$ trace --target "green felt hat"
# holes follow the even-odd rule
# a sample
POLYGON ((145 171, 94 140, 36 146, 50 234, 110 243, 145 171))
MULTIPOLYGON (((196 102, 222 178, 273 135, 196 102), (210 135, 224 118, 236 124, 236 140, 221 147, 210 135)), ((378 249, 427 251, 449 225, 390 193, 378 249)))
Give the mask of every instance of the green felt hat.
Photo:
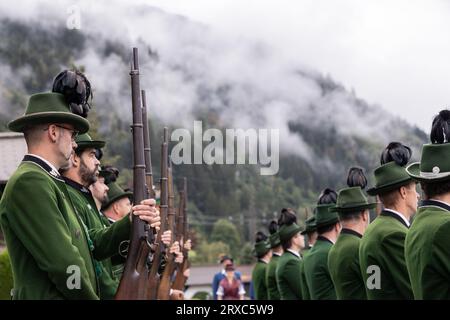
POLYGON ((301 232, 303 233, 301 234, 305 234, 313 232, 317 230, 316 220, 316 216, 314 215, 305 220, 305 230, 301 232))
POLYGON ((75 140, 75 141, 77 145, 77 150, 81 150, 91 148, 96 149, 100 149, 104 147, 106 143, 104 142, 106 141, 96 140, 92 140, 92 139, 88 133, 83 133, 85 134, 78 135, 75 140))
POLYGON ((373 196, 396 189, 409 183, 413 180, 412 179, 407 172, 405 167, 400 166, 396 162, 392 161, 385 164, 375 169, 374 173, 375 179, 375 186, 367 190, 368 194, 373 196))
POLYGON ((280 245, 281 243, 280 238, 279 231, 277 231, 269 236, 269 240, 271 248, 274 248, 280 245))
POLYGON ((57 93, 39 93, 31 96, 30 98, 24 115, 12 121, 8 124, 8 128, 12 131, 19 132, 23 132, 26 127, 31 125, 51 123, 61 123, 72 124, 75 130, 79 131, 79 133, 86 133, 89 129, 89 122, 84 118, 71 112, 68 104, 65 99, 64 95, 57 93))
POLYGON ((103 177, 105 180, 105 184, 110 184, 111 179, 116 175, 112 172, 108 170, 103 170, 101 166, 99 169, 99 177, 103 177))
POLYGON ((378 203, 369 203, 362 190, 360 187, 351 187, 349 188, 345 188, 339 191, 336 206, 330 209, 330 212, 348 213, 359 212, 366 209, 372 209, 376 207, 378 203))
POLYGON ((260 241, 256 243, 255 242, 254 250, 253 252, 256 257, 260 257, 265 255, 271 248, 269 243, 270 242, 266 240, 264 241, 260 241))
POLYGON ((338 217, 336 213, 336 212, 329 210, 335 207, 335 204, 321 204, 316 206, 316 226, 319 227, 330 225, 335 223, 339 221, 338 217))
POLYGON ((406 170, 410 177, 417 181, 426 182, 441 182, 450 180, 450 142, 445 144, 427 144, 423 145, 422 150, 421 161, 409 165, 406 170))
POLYGON ((278 231, 279 233, 281 243, 282 242, 284 242, 288 240, 294 236, 296 234, 302 231, 304 229, 295 223, 293 223, 289 225, 281 225, 278 231))
POLYGON ((107 195, 108 195, 108 199, 106 203, 102 206, 102 209, 106 209, 108 207, 114 202, 123 198, 128 197, 131 199, 133 195, 133 193, 129 191, 125 192, 116 182, 112 182, 108 184, 109 189, 107 195))

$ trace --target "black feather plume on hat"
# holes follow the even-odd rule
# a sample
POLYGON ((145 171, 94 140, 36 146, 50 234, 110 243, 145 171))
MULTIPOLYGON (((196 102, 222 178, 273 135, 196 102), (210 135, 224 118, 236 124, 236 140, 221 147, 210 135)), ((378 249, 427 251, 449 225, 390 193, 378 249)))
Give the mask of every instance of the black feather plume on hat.
POLYGON ((359 167, 351 167, 348 173, 347 182, 348 187, 361 187, 361 189, 365 189, 367 185, 367 178, 365 177, 363 169, 359 167))
POLYGON ((337 200, 337 194, 333 189, 327 188, 321 192, 317 204, 335 204, 337 200))
POLYGON ((432 128, 430 134, 431 143, 436 144, 442 144, 450 142, 450 110, 443 110, 433 119, 432 128))
POLYGON ((278 220, 278 224, 279 226, 284 225, 290 225, 297 222, 297 218, 293 209, 289 208, 284 208, 281 210, 281 214, 278 220))
POLYGON ((105 181, 106 184, 108 184, 112 182, 116 182, 117 179, 119 175, 119 171, 117 168, 110 165, 105 165, 107 166, 102 166, 102 170, 107 172, 111 174, 108 175, 108 180, 107 182, 105 181))
POLYGON ((407 146, 406 146, 399 142, 391 142, 382 152, 380 161, 382 165, 392 161, 396 162, 399 166, 405 166, 409 161, 412 155, 411 149, 407 146))
POLYGON ((91 107, 88 101, 92 96, 91 87, 90 83, 84 74, 77 70, 73 71, 69 70, 65 70, 58 74, 54 80, 52 90, 54 92, 60 93, 64 95, 72 113, 76 114, 85 118, 86 118, 91 107))
POLYGON ((269 223, 268 229, 270 234, 272 234, 276 233, 278 229, 278 225, 277 221, 273 220, 269 223))
POLYGON ((267 240, 268 236, 263 233, 264 232, 258 231, 255 236, 255 241, 256 243, 267 240))

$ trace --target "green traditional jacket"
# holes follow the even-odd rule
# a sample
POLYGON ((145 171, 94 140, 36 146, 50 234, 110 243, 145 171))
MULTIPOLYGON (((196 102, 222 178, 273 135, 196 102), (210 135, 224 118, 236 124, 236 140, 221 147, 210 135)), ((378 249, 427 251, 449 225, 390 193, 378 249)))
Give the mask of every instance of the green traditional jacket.
POLYGON ((285 251, 278 261, 276 271, 276 278, 281 300, 301 300, 302 298, 301 294, 300 279, 300 272, 301 258, 293 253, 289 251, 285 251))
POLYGON ((431 200, 425 200, 420 206, 406 238, 405 245, 405 254, 407 266, 415 299, 450 299, 450 205, 442 202, 431 200))
POLYGON ((266 274, 268 263, 264 262, 263 260, 259 259, 254 268, 252 274, 252 280, 254 288, 255 296, 256 300, 267 300, 268 298, 267 288, 266 281, 266 274))
POLYGON ((97 210, 95 202, 89 190, 76 182, 64 177, 65 182, 68 186, 68 191, 77 213, 87 228, 94 245, 94 258, 107 256, 110 256, 101 260, 96 260, 97 271, 99 279, 100 291, 100 299, 114 299, 119 283, 120 279, 114 275, 111 259, 112 255, 118 253, 120 242, 124 241, 129 239, 130 223, 128 215, 113 225, 110 225, 103 215, 97 210))
POLYGON ((266 284, 268 296, 269 301, 270 300, 280 300, 280 292, 279 294, 276 278, 276 270, 278 263, 279 260, 281 256, 276 253, 273 253, 270 261, 266 269, 266 284))
POLYGON ((31 155, 26 155, 17 169, 8 182, 0 203, 0 220, 10 256, 14 280, 13 299, 99 299, 98 283, 95 271, 93 256, 88 242, 89 236, 85 231, 82 222, 76 214, 65 183, 56 171, 44 161, 31 155))
POLYGON ((367 296, 368 300, 397 299, 413 299, 413 295, 406 265, 404 250, 405 238, 408 232, 408 227, 404 220, 396 214, 390 211, 384 210, 368 227, 361 240, 359 252, 361 273, 365 284, 367 296), (377 271, 372 271, 371 266, 375 266, 379 267, 380 275, 380 288, 368 288, 367 278, 375 276, 377 271))
POLYGON ((362 235, 355 231, 343 228, 336 242, 329 251, 328 258, 328 269, 335 288, 337 299, 342 300, 367 300, 365 284, 362 277, 359 262, 359 246, 362 235))
POLYGON ((301 287, 302 295, 302 299, 305 300, 311 300, 311 299, 307 283, 306 278, 304 267, 304 260, 309 253, 311 248, 309 248, 304 250, 303 251, 303 260, 301 261, 300 272, 301 287))
POLYGON ((311 300, 336 300, 336 293, 330 275, 328 268, 328 254, 333 244, 330 240, 322 236, 319 236, 316 242, 304 259, 304 269, 307 283, 309 290, 311 300))

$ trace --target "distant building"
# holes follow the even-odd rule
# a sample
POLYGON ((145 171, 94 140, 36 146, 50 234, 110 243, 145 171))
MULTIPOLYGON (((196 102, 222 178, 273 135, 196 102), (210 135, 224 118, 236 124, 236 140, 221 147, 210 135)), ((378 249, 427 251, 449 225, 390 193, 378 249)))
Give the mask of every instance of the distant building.
MULTIPOLYGON (((20 163, 27 151, 26 144, 22 133, 4 132, 0 132, 0 198, 8 180, 20 163)), ((0 227, 0 252, 2 251, 4 239, 0 227)))
POLYGON ((2 132, 0 135, 0 194, 3 190, 5 185, 9 178, 17 168, 27 151, 26 144, 22 133, 2 132))

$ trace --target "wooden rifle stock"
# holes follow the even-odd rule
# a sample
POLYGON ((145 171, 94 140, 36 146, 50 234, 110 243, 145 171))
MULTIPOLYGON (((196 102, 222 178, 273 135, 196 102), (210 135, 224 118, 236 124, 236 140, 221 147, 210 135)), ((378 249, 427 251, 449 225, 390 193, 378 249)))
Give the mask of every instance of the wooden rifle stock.
MULTIPOLYGON (((149 239, 148 225, 136 216, 132 215, 132 219, 130 241, 127 258, 124 269, 115 298, 121 300, 137 300, 146 299, 147 295, 148 259, 150 251, 150 245, 151 239, 149 239)), ((134 203, 139 204, 145 197, 145 172, 143 124, 140 93, 138 53, 137 48, 133 48, 133 63, 130 71, 131 81, 132 108, 133 118, 132 130, 133 138, 133 183, 134 203)))
POLYGON ((168 130, 165 126, 164 131, 164 137, 161 149, 161 168, 160 191, 160 205, 161 227, 156 240, 156 249, 153 260, 148 279, 149 287, 149 299, 153 300, 157 298, 158 289, 160 282, 160 278, 159 269, 163 252, 163 248, 164 246, 161 240, 161 236, 167 228, 168 204, 168 185, 167 176, 168 172, 167 168, 168 160, 168 130))
MULTIPOLYGON (((159 287, 158 292, 158 300, 170 300, 170 294, 171 276, 176 266, 174 254, 168 254, 165 268, 161 278, 159 287)), ((175 212, 174 203, 174 199, 173 174, 171 161, 169 156, 168 173, 168 213, 167 220, 168 228, 172 233, 172 239, 175 237, 174 232, 175 212)), ((171 242, 171 245, 173 243, 173 239, 171 242)))
POLYGON ((183 241, 183 262, 179 267, 172 288, 179 290, 184 290, 185 282, 186 284, 187 279, 184 275, 185 270, 188 268, 188 250, 184 249, 184 244, 188 239, 188 235, 187 212, 187 200, 188 202, 187 193, 187 180, 188 179, 184 178, 183 191, 183 197, 182 208, 182 212, 181 216, 184 218, 180 222, 180 229, 177 224, 177 230, 179 230, 182 235, 183 241))

